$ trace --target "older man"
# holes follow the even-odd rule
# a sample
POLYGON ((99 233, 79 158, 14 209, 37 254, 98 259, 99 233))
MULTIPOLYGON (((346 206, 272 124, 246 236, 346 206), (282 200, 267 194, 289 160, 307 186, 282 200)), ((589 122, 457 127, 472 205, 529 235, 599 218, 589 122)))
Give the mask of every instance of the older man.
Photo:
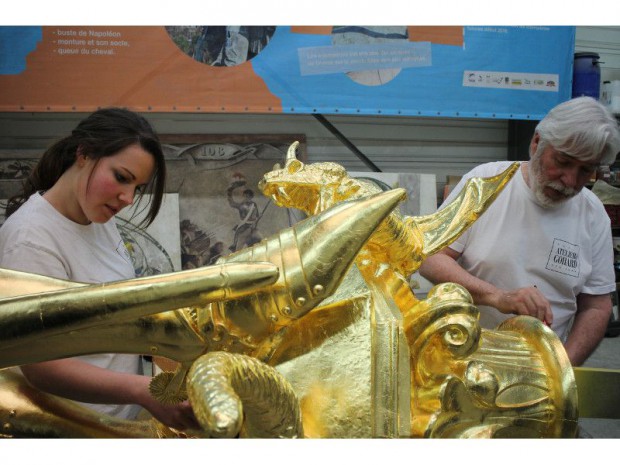
MULTIPOLYGON (((452 245, 426 260, 420 270, 422 275, 433 282, 456 282, 468 289, 480 309, 482 327, 491 328, 515 314, 533 316, 547 323, 563 341, 572 365, 581 365, 602 340, 609 320, 612 306, 610 295, 616 288, 615 282, 610 221, 600 200, 584 187, 600 165, 612 165, 620 148, 620 135, 616 119, 600 104, 590 97, 580 97, 558 105, 538 124, 530 144, 530 162, 522 162, 520 170, 481 218, 452 245)), ((493 176, 506 169, 510 162, 495 162, 479 166, 468 173, 444 203, 450 202, 468 178, 493 176)))

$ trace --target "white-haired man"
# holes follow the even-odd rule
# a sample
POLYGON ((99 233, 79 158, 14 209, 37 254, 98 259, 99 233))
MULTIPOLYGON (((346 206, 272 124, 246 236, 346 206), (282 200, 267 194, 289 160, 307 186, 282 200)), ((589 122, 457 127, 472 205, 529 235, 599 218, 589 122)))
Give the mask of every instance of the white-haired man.
MULTIPOLYGON (((515 315, 530 315, 547 323, 560 336, 573 366, 581 365, 595 349, 602 339, 609 321, 612 306, 610 293, 616 290, 610 221, 600 200, 584 187, 600 165, 612 165, 620 148, 620 135, 616 120, 600 103, 589 97, 580 97, 555 106, 537 126, 530 144, 530 161, 521 163, 521 168, 494 202, 475 224, 449 247, 430 257, 423 264, 419 272, 432 282, 456 282, 468 289, 479 308, 481 325, 493 329, 502 321, 515 315)), ((510 162, 495 162, 479 166, 468 173, 445 201, 450 202, 469 178, 493 176, 506 169, 510 162)))

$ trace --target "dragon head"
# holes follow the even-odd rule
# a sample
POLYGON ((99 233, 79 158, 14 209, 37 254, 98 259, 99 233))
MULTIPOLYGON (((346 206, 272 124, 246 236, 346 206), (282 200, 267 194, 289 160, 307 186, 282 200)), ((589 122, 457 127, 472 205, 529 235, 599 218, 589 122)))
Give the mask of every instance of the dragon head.
POLYGON ((352 181, 343 166, 330 162, 320 162, 307 165, 296 158, 296 150, 299 144, 296 140, 288 149, 284 167, 276 164, 272 170, 264 175, 258 186, 265 196, 272 198, 276 205, 287 208, 296 208, 303 211, 309 215, 314 215, 345 199, 350 198, 358 188, 352 181))

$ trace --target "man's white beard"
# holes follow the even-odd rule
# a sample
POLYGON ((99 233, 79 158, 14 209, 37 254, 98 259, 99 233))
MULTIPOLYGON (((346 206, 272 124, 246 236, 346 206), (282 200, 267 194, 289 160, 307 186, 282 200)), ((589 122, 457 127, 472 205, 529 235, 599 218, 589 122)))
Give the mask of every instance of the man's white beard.
POLYGON ((567 200, 575 195, 579 192, 573 188, 568 187, 559 181, 549 181, 543 176, 541 168, 541 159, 540 154, 536 154, 530 161, 528 165, 529 172, 530 186, 538 205, 544 208, 550 209, 557 208, 563 204, 567 200), (550 187, 568 196, 559 200, 552 199, 545 195, 544 190, 545 187, 550 187))

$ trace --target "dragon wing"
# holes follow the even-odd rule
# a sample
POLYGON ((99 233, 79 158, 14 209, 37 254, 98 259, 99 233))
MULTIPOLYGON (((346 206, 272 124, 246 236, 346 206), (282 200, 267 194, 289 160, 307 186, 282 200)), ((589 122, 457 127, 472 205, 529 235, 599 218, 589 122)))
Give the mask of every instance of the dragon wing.
POLYGON ((424 238, 423 252, 425 256, 430 256, 452 243, 486 211, 506 185, 512 178, 519 168, 520 164, 516 162, 508 167, 505 171, 495 176, 487 178, 473 178, 469 179, 457 197, 448 205, 434 214, 418 217, 409 217, 411 221, 418 227, 424 238))

